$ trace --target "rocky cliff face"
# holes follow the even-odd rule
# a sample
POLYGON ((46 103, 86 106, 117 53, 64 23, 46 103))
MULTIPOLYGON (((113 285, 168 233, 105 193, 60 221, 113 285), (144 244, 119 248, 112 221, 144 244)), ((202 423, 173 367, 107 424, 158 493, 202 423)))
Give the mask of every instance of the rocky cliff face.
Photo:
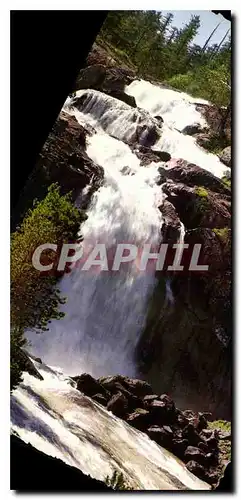
MULTIPOLYGON (((183 253, 184 272, 169 274, 166 268, 164 272, 157 272, 157 285, 150 304, 145 329, 136 350, 136 358, 142 374, 152 384, 154 391, 162 391, 170 393, 181 407, 199 408, 212 411, 216 418, 230 418, 231 412, 231 332, 232 328, 231 311, 231 221, 230 206, 231 196, 230 189, 222 181, 195 165, 189 164, 183 160, 169 162, 171 167, 160 170, 160 182, 167 197, 160 209, 166 217, 166 202, 172 209, 172 219, 168 219, 172 229, 182 220, 186 228, 184 242, 190 245, 190 249, 183 253), (202 244, 199 262, 210 267, 208 271, 194 273, 188 270, 190 259, 190 253, 196 243, 202 244), (173 293, 173 303, 168 303, 166 299, 165 280, 169 275, 173 293)), ((168 234, 164 223, 163 232, 163 242, 168 242, 168 234)))

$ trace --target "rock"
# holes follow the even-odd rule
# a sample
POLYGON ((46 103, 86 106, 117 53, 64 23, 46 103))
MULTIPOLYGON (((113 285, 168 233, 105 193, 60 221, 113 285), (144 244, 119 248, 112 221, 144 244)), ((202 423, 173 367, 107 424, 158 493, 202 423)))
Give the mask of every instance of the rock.
POLYGON ((210 429, 203 429, 201 433, 201 435, 205 440, 213 436, 213 431, 210 429))
POLYGON ((92 396, 92 399, 96 401, 104 406, 108 405, 107 404, 107 400, 108 401, 106 397, 102 394, 98 393, 92 396))
POLYGON ((89 66, 83 69, 81 69, 77 78, 75 86, 75 90, 86 89, 94 89, 99 90, 101 89, 106 76, 106 69, 103 65, 99 64, 89 66))
POLYGON ((140 130, 138 134, 139 138, 138 143, 142 145, 143 146, 149 147, 154 145, 158 139, 159 139, 160 135, 157 129, 154 125, 151 126, 143 127, 140 130))
POLYGON ((125 86, 129 84, 135 79, 135 75, 133 71, 128 68, 120 67, 115 67, 117 66, 113 67, 110 67, 106 68, 106 74, 105 79, 102 86, 102 91, 106 92, 119 91, 123 92, 125 88, 125 86))
POLYGON ((126 166, 125 166, 119 171, 124 175, 130 175, 132 171, 131 171, 130 167, 126 166))
POLYGON ((107 404, 107 410, 112 412, 115 415, 122 418, 127 414, 128 408, 128 401, 126 397, 121 392, 117 392, 119 393, 113 395, 107 404))
POLYGON ((221 478, 218 484, 215 489, 215 491, 232 492, 233 492, 233 477, 232 462, 229 462, 226 466, 222 477, 221 478))
POLYGON ((193 460, 201 465, 205 466, 207 464, 207 460, 205 455, 203 451, 200 449, 196 447, 192 446, 188 446, 185 452, 184 456, 186 461, 191 461, 193 460))
POLYGON ((78 390, 86 395, 91 397, 97 394, 99 394, 103 396, 107 399, 109 398, 110 394, 103 385, 102 385, 90 375, 86 373, 84 373, 79 376, 72 377, 74 381, 75 380, 77 384, 77 390, 78 390))
MULTIPOLYGON (((75 199, 86 185, 90 185, 89 194, 89 199, 94 190, 98 189, 103 182, 104 174, 103 168, 94 163, 87 155, 85 150, 86 134, 85 128, 78 123, 75 117, 61 111, 61 112, 40 153, 36 168, 42 175, 48 179, 48 183, 59 182, 62 195, 72 190, 73 194, 73 199, 75 199)), ((38 176, 38 182, 42 181, 38 176)))
POLYGON ((196 427, 198 432, 199 432, 203 429, 207 428, 208 424, 206 419, 202 413, 198 413, 198 419, 196 427))
POLYGON ((149 410, 151 414, 151 419, 153 423, 165 425, 166 424, 172 423, 174 422, 176 418, 175 409, 162 400, 154 400, 151 404, 149 410))
POLYGON ((19 349, 18 354, 18 361, 21 366, 22 371, 26 371, 27 372, 34 377, 40 380, 44 380, 43 376, 41 375, 37 369, 29 356, 25 350, 21 349, 19 349))
POLYGON ((214 437, 211 437, 207 439, 206 438, 206 443, 209 449, 214 450, 216 450, 218 447, 218 439, 213 436, 214 437))
POLYGON ((182 436, 183 438, 188 440, 189 445, 196 447, 197 447, 200 442, 200 436, 192 423, 189 423, 182 431, 182 436))
POLYGON ((149 423, 150 415, 149 411, 139 408, 136 409, 136 410, 127 417, 127 423, 128 423, 134 427, 142 431, 146 430, 149 423))
POLYGON ((206 133, 200 133, 195 136, 196 142, 198 145, 205 149, 210 149, 212 142, 212 137, 210 134, 206 133))
POLYGON ((198 446, 199 450, 200 448, 204 453, 208 453, 208 449, 209 449, 207 444, 205 442, 201 441, 200 441, 197 446, 198 446))
POLYGON ((160 426, 153 425, 147 429, 147 433, 150 438, 156 442, 156 443, 165 448, 170 449, 172 448, 172 441, 173 433, 171 429, 166 426, 166 429, 163 425, 163 427, 158 427, 160 426))
POLYGON ((231 146, 227 146, 227 147, 223 149, 219 156, 220 161, 230 168, 231 168, 232 164, 231 166, 231 146))
POLYGON ((188 445, 188 440, 186 439, 173 439, 172 444, 172 452, 179 458, 183 460, 184 458, 185 450, 187 449, 188 445))
POLYGON ((148 165, 153 162, 157 162, 164 161, 164 162, 169 161, 171 157, 168 153, 151 149, 150 147, 142 146, 134 146, 133 151, 137 157, 141 160, 140 163, 141 166, 145 166, 148 165))
POLYGON ((152 388, 151 388, 150 384, 143 380, 133 379, 126 377, 125 378, 125 384, 127 388, 130 392, 136 396, 141 398, 147 395, 153 394, 152 388))
POLYGON ((204 467, 200 464, 198 463, 194 460, 190 460, 186 465, 186 468, 193 474, 202 480, 207 481, 207 474, 204 467))
POLYGON ((193 136, 194 135, 202 132, 203 131, 203 127, 198 123, 196 123, 192 125, 187 125, 181 132, 182 134, 187 135, 193 136))
POLYGON ((197 165, 182 159, 173 159, 168 163, 168 167, 165 171, 165 178, 171 179, 176 182, 179 182, 191 187, 199 186, 207 188, 211 191, 225 195, 230 196, 230 188, 225 185, 222 180, 216 177, 210 172, 202 168, 197 165))
POLYGON ((165 199, 162 204, 162 205, 158 207, 162 214, 163 220, 161 229, 162 237, 162 243, 174 244, 178 241, 180 233, 181 222, 174 207, 172 203, 171 203, 165 199))
POLYGON ((159 125, 159 126, 163 126, 162 125, 164 121, 162 117, 158 115, 154 117, 157 121, 159 125))
POLYGON ((216 137, 219 142, 220 147, 225 141, 230 143, 231 139, 231 104, 226 108, 219 108, 218 106, 211 104, 202 104, 198 103, 196 107, 197 111, 201 113, 205 119, 208 125, 211 134, 216 137))
POLYGON ((134 108, 136 108, 137 107, 136 102, 134 97, 128 94, 121 90, 112 90, 106 93, 109 95, 124 102, 130 106, 134 108))
POLYGON ((167 195, 167 199, 174 207, 180 219, 187 229, 202 228, 200 227, 215 229, 227 227, 231 227, 230 201, 227 201, 221 194, 215 193, 206 188, 190 187, 185 184, 178 183, 176 184, 168 180, 162 187, 163 192, 167 195))
POLYGON ((152 394, 150 395, 148 395, 144 396, 143 401, 144 406, 145 408, 149 409, 152 403, 155 399, 158 399, 158 395, 152 394))

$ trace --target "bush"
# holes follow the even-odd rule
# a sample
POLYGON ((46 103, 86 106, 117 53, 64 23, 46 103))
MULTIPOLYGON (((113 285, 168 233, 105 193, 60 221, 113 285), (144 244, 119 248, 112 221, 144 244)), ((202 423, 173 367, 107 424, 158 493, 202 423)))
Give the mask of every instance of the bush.
MULTIPOLYGON (((11 236, 11 387, 18 383, 21 370, 19 365, 17 352, 25 342, 23 335, 24 329, 33 329, 41 331, 48 330, 47 326, 50 320, 63 318, 64 313, 59 311, 59 306, 66 301, 60 296, 60 292, 56 285, 58 277, 53 275, 44 275, 32 266, 32 254, 39 245, 50 242, 58 245, 76 239, 81 222, 86 218, 85 214, 74 207, 71 201, 71 193, 63 196, 60 195, 60 188, 57 184, 53 184, 49 187, 47 196, 41 201, 34 204, 33 208, 28 211, 20 227, 11 236)), ((42 253, 46 260, 54 256, 53 251, 49 250, 42 253)))

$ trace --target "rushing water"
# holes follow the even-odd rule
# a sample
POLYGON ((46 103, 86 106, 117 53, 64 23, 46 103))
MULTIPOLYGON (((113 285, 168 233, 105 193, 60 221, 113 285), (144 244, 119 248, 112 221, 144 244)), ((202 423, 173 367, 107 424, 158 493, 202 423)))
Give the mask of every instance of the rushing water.
POLYGON ((47 454, 58 458, 99 480, 104 480, 107 476, 111 477, 114 471, 122 472, 126 481, 133 489, 170 490, 207 490, 211 488, 188 471, 183 463, 166 450, 160 447, 145 434, 133 428, 104 408, 72 387, 69 379, 62 372, 33 362, 45 380, 39 380, 25 373, 24 381, 18 389, 14 391, 11 400, 11 431, 17 433, 21 439, 47 454))
MULTIPOLYGON (((158 208, 162 201, 162 191, 155 181, 158 176, 159 163, 152 164, 147 167, 140 167, 139 160, 129 147, 134 137, 138 132, 139 143, 145 141, 147 128, 156 123, 154 116, 161 115, 165 121, 154 148, 170 151, 173 156, 188 159, 219 176, 227 169, 215 155, 209 154, 196 145, 194 138, 183 135, 180 131, 187 125, 198 123, 205 125, 203 118, 196 110, 193 99, 185 94, 159 88, 147 82, 135 81, 127 88, 127 92, 135 96, 139 108, 133 108, 118 100, 94 90, 84 90, 77 92, 77 97, 66 103, 65 110, 74 114, 80 123, 91 125, 96 131, 88 140, 87 153, 93 160, 105 169, 105 183, 94 195, 88 211, 88 218, 81 228, 84 239, 88 244, 103 243, 110 249, 118 243, 132 243, 140 247, 147 242, 155 246, 161 241, 162 216, 158 208)), ((64 308, 66 315, 63 320, 51 322, 50 332, 39 335, 28 333, 28 337, 32 343, 32 351, 43 358, 46 363, 59 366, 69 374, 75 374, 86 371, 96 376, 119 373, 131 376, 138 376, 133 358, 135 347, 145 324, 148 301, 155 284, 154 272, 139 272, 134 265, 116 272, 94 272, 75 269, 61 281, 61 290, 63 295, 68 297, 68 301, 64 308)), ((167 299, 172 303, 171 283, 167 282, 167 299)))

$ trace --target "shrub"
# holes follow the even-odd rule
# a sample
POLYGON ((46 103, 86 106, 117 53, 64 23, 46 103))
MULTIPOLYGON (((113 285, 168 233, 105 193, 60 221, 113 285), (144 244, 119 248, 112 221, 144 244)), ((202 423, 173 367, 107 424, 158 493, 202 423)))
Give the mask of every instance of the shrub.
MULTIPOLYGON (((63 318, 64 313, 59 311, 59 307, 66 301, 60 294, 60 290, 56 287, 58 276, 44 275, 32 266, 32 254, 39 245, 50 242, 58 245, 76 239, 80 224, 86 217, 84 212, 78 210, 71 202, 71 193, 63 196, 60 195, 60 188, 57 184, 53 184, 49 187, 47 196, 40 202, 35 202, 33 208, 28 211, 21 225, 11 236, 11 386, 15 386, 19 379, 21 370, 19 365, 17 352, 24 343, 23 333, 25 329, 33 329, 41 331, 48 330, 47 326, 50 320, 63 318)), ((49 250, 43 253, 45 259, 51 259, 53 252, 49 250)))

